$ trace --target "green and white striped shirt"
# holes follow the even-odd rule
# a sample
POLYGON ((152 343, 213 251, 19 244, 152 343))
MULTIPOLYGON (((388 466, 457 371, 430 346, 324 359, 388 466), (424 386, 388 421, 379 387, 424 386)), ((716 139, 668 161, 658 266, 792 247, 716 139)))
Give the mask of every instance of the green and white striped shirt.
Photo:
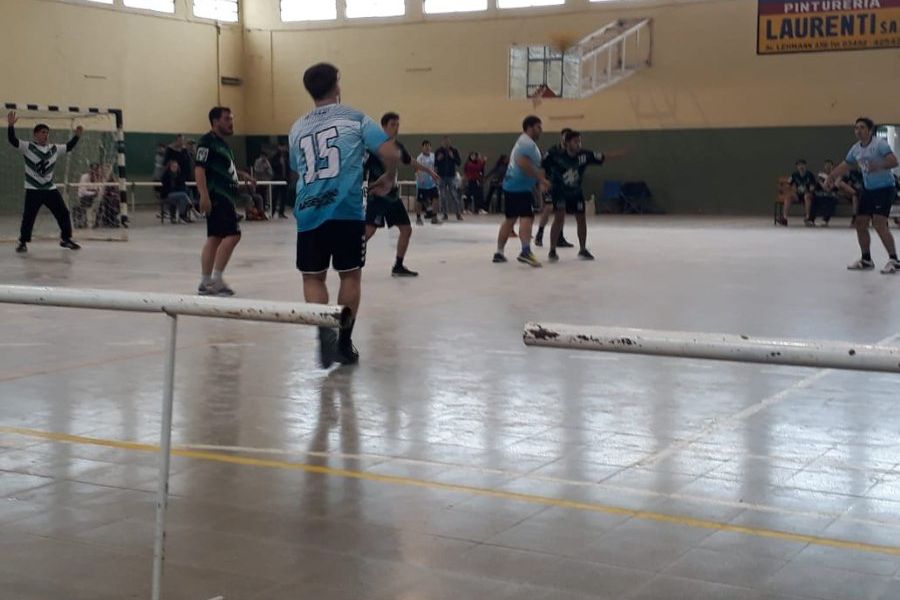
POLYGON ((51 144, 40 146, 33 142, 19 141, 18 148, 23 157, 25 166, 25 190, 55 190, 56 186, 53 180, 54 171, 58 158, 67 153, 68 149, 67 144, 51 144))

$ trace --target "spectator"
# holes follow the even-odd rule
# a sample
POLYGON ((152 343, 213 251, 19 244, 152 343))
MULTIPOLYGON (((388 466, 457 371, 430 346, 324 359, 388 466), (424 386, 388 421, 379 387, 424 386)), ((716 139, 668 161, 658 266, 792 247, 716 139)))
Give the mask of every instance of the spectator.
POLYGON ((468 199, 469 209, 473 214, 487 214, 483 209, 484 195, 483 185, 485 164, 485 160, 476 152, 471 152, 464 167, 464 172, 466 183, 466 195, 468 199))
POLYGON ((163 144, 158 144, 154 160, 153 181, 161 181, 161 179, 166 170, 166 164, 165 160, 166 152, 166 146, 163 144))
POLYGON ((112 164, 101 165, 100 171, 101 173, 101 179, 105 179, 106 185, 102 185, 102 199, 98 208, 97 221, 99 226, 111 228, 116 228, 120 226, 127 227, 127 223, 124 219, 120 220, 120 191, 118 185, 109 185, 118 183, 112 164))
POLYGON ((72 217, 74 228, 84 228, 89 226, 96 227, 96 221, 93 208, 95 200, 103 195, 103 179, 101 169, 99 163, 91 163, 89 167, 89 171, 81 175, 79 179, 78 196, 79 204, 72 212, 72 217))
MULTIPOLYGON (((277 149, 272 158, 271 163, 273 174, 273 181, 279 181, 290 182, 289 175, 290 171, 289 166, 288 149, 286 144, 279 143, 277 149)), ((277 212, 278 218, 286 218, 285 212, 286 200, 289 193, 288 186, 275 186, 273 189, 273 195, 272 216, 274 217, 277 212)))
POLYGON ((817 187, 818 191, 814 194, 814 200, 810 217, 811 222, 814 224, 817 217, 820 213, 823 217, 823 227, 828 227, 835 210, 838 200, 838 196, 840 189, 837 183, 832 183, 829 177, 834 168, 834 161, 828 158, 824 163, 823 170, 817 174, 817 187))
POLYGON ((186 184, 186 175, 181 171, 178 161, 169 161, 168 168, 164 174, 161 181, 163 192, 162 197, 169 207, 170 213, 170 223, 176 223, 178 218, 183 222, 190 223, 191 221, 188 210, 191 204, 191 197, 188 192, 186 184))
POLYGON ((800 159, 795 163, 796 171, 791 175, 790 183, 794 193, 786 195, 784 199, 783 215, 778 221, 779 225, 788 226, 788 220, 789 210, 792 203, 797 203, 802 199, 804 206, 804 224, 808 226, 814 226, 811 217, 812 204, 817 186, 816 178, 812 173, 807 170, 807 163, 805 159, 800 159))
POLYGON ((853 209, 853 216, 851 220, 851 227, 855 226, 855 222, 858 211, 859 199, 864 185, 863 176, 861 170, 857 168, 852 168, 846 176, 842 178, 837 184, 846 195, 850 196, 853 209))
POLYGON ((450 138, 445 136, 442 141, 442 146, 435 151, 435 170, 441 178, 440 188, 441 206, 444 221, 448 220, 448 211, 454 211, 458 220, 462 220, 459 194, 457 180, 458 174, 457 170, 461 163, 459 151, 451 145, 450 138))
POLYGON ((168 165, 172 160, 177 162, 181 173, 185 174, 188 181, 192 170, 193 157, 185 143, 184 135, 178 134, 172 144, 167 147, 164 156, 164 164, 168 165))
POLYGON ((494 166, 486 176, 489 183, 486 200, 486 204, 490 212, 497 212, 503 210, 503 197, 502 182, 505 176, 509 161, 508 156, 503 153, 498 159, 494 166), (497 201, 496 208, 492 202, 495 192, 497 197, 497 201))
MULTIPOLYGON (((253 177, 258 181, 272 181, 274 176, 273 168, 269 159, 268 152, 264 148, 254 163, 252 170, 253 177)), ((264 211, 268 197, 266 186, 257 185, 256 189, 256 193, 264 199, 263 209, 264 211)), ((274 205, 274 197, 273 202, 274 205)))

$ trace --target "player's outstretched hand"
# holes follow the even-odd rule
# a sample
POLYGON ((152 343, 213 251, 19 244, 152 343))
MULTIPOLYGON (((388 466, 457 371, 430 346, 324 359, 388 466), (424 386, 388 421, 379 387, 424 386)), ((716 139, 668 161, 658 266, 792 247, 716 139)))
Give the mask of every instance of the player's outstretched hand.
POLYGON ((15 111, 10 111, 7 116, 8 125, 14 125, 17 121, 18 119, 15 111))
POLYGON ((74 132, 76 137, 81 137, 81 134, 82 136, 84 130, 83 126, 80 125, 75 128, 75 132, 74 132))

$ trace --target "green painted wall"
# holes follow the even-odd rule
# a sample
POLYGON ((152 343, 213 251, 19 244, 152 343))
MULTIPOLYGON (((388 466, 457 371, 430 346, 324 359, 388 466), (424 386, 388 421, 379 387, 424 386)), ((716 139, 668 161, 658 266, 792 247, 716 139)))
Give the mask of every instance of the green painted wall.
MULTIPOLYGON (((650 187, 660 208, 669 214, 766 215, 771 213, 776 177, 790 173, 797 158, 806 158, 817 171, 825 158, 841 159, 853 141, 852 131, 849 127, 813 127, 584 132, 584 144, 586 148, 607 149, 630 148, 632 153, 628 157, 588 171, 585 187, 586 195, 594 194, 599 198, 603 180, 645 180, 650 187)), ((126 139, 130 177, 144 179, 151 175, 156 142, 169 143, 174 135, 130 133, 126 139)), ((490 164, 502 153, 508 153, 516 139, 513 134, 453 134, 452 141, 464 156, 474 150, 488 155, 490 164)), ((235 136, 231 140, 239 166, 247 166, 247 158, 255 159, 261 147, 273 144, 276 138, 269 136, 235 136)), ((442 134, 401 134, 401 139, 413 155, 417 154, 421 140, 428 137, 435 146, 440 143, 442 134)), ((539 144, 544 148, 557 141, 558 135, 547 131, 539 144)), ((412 171, 406 168, 401 174, 401 178, 412 178, 412 171)), ((195 140, 199 135, 187 135, 195 140)))

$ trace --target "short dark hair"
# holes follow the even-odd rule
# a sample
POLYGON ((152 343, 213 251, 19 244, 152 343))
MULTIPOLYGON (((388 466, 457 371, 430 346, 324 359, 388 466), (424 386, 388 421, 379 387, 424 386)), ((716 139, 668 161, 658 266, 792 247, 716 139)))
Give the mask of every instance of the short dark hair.
POLYGON ((211 125, 223 116, 223 114, 232 112, 229 107, 221 106, 216 106, 209 110, 208 119, 211 125))
POLYGON ((523 131, 525 131, 530 128, 534 126, 542 123, 541 119, 534 115, 530 115, 524 119, 522 123, 522 127, 523 131))
POLYGON ((381 118, 381 126, 385 126, 389 123, 394 120, 399 120, 400 116, 395 112, 386 112, 381 118))
POLYGON ((571 128, 567 127, 566 127, 561 130, 561 135, 564 136, 573 131, 571 128))
POLYGON ((307 91, 315 101, 323 99, 335 89, 338 81, 338 69, 334 66, 328 63, 317 63, 306 70, 303 76, 303 82, 304 86, 307 91))
POLYGON ((41 131, 45 130, 49 132, 50 129, 49 126, 43 123, 38 123, 33 129, 33 133, 36 134, 41 131))
POLYGON ((807 162, 805 159, 801 158, 799 160, 798 158, 795 164, 798 165, 802 164, 806 166, 807 162))
POLYGON ((875 124, 873 120, 867 117, 860 117, 856 119, 855 124, 861 123, 865 124, 868 129, 872 131, 875 127, 875 124))
POLYGON ((429 145, 431 144, 430 140, 426 139, 421 142, 421 146, 429 145))
POLYGON ((570 142, 571 140, 576 139, 581 137, 581 133, 577 131, 571 129, 564 134, 564 139, 566 143, 570 142))
POLYGON ((824 163, 830 163, 834 164, 834 160, 830 158, 826 158, 824 161, 824 163))

